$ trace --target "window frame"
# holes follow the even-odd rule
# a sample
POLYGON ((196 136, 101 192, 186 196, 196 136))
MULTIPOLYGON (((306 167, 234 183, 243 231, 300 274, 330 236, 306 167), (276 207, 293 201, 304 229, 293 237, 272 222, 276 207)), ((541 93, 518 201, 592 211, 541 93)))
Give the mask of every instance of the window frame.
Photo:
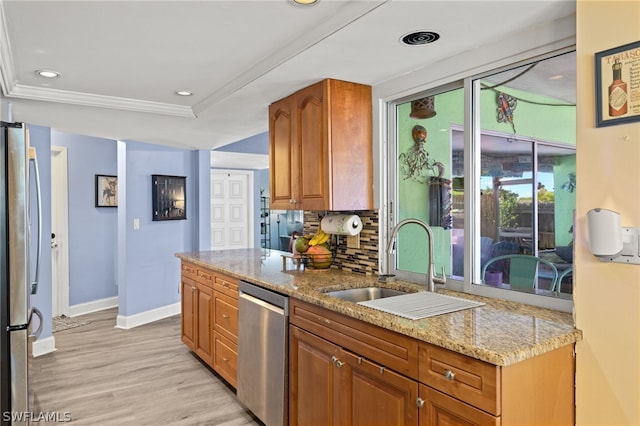
MULTIPOLYGON (((509 290, 478 284, 480 280, 480 187, 481 134, 480 115, 474 113, 480 109, 480 82, 484 77, 575 51, 575 45, 561 49, 522 60, 447 83, 438 85, 423 91, 388 100, 381 105, 381 115, 383 142, 380 149, 382 169, 381 178, 383 189, 380 216, 381 235, 379 252, 380 256, 381 273, 396 275, 398 278, 419 283, 425 282, 425 275, 395 269, 396 262, 395 255, 387 253, 388 239, 397 221, 398 210, 397 205, 399 177, 397 167, 398 121, 396 116, 399 105, 424 97, 435 95, 463 87, 464 111, 463 129, 464 135, 464 176, 471 179, 465 179, 464 198, 464 234, 473 236, 464 240, 463 269, 463 281, 448 279, 445 288, 470 294, 512 301, 567 312, 573 312, 573 296, 563 297, 550 297, 509 290)), ((533 144, 533 155, 537 155, 537 144, 533 144)), ((537 173, 532 178, 537 181, 537 173)), ((533 213, 537 214, 537 206, 533 213)))

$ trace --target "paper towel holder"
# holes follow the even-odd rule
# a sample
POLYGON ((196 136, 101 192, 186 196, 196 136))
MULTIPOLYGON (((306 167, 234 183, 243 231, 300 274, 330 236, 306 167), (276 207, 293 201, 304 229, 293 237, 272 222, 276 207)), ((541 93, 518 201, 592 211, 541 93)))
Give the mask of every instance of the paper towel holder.
POLYGON ((590 252, 602 262, 624 263, 629 264, 636 264, 640 265, 640 228, 628 227, 624 227, 620 225, 620 214, 612 210, 600 208, 596 208, 587 211, 587 220, 590 252))

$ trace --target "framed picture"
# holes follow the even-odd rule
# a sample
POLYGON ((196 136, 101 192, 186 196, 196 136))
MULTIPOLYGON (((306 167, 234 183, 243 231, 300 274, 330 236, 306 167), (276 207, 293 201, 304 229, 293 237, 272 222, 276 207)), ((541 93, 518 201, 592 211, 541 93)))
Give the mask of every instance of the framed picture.
POLYGON ((152 175, 152 221, 181 220, 186 219, 186 177, 179 176, 157 175, 152 175))
POLYGON ((596 101, 596 127, 600 127, 631 122, 640 121, 640 41, 595 53, 596 101))
POLYGON ((101 175, 95 175, 95 207, 118 207, 118 180, 117 176, 101 175))

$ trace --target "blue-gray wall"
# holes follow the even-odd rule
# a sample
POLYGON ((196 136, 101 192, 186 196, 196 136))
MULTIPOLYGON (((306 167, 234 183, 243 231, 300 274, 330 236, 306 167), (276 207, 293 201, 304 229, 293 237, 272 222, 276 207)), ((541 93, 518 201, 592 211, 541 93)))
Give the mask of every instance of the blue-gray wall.
POLYGON ((45 316, 41 338, 51 337, 52 298, 52 270, 49 237, 51 233, 51 146, 65 146, 68 157, 70 305, 88 302, 119 295, 119 315, 129 316, 174 304, 179 302, 179 262, 174 253, 209 249, 210 171, 210 151, 191 151, 168 148, 133 141, 123 142, 63 133, 45 127, 29 126, 32 146, 37 150, 40 168, 44 240, 39 290, 32 300, 45 316), (187 177, 187 220, 160 222, 153 222, 151 211, 151 174, 179 175, 187 177), (95 208, 95 178, 96 174, 118 175, 119 179, 119 208, 95 208), (133 230, 133 218, 140 218, 140 229, 133 230))
POLYGON ((166 148, 148 144, 126 141, 126 195, 125 204, 126 220, 118 225, 120 234, 125 236, 124 240, 118 242, 119 250, 126 251, 126 263, 120 283, 119 296, 119 315, 128 316, 179 302, 180 264, 174 253, 193 251, 198 219, 195 181, 199 178, 196 174, 197 152, 166 148), (187 189, 186 220, 152 221, 151 174, 185 176, 187 189), (137 218, 140 223, 139 229, 133 230, 133 221, 137 218))
POLYGON ((116 141, 66 133, 51 130, 51 145, 66 147, 68 168, 69 272, 69 306, 117 296, 116 266, 117 216, 117 208, 95 207, 95 175, 117 175, 117 158, 116 141))

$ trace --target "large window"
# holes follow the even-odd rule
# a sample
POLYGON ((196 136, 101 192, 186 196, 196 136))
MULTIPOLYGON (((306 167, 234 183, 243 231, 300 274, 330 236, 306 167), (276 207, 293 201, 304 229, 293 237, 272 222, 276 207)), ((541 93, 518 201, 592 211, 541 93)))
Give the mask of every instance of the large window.
MULTIPOLYGON (((404 219, 413 218, 429 224, 433 234, 435 272, 446 276, 450 287, 478 293, 506 292, 569 299, 573 290, 573 221, 575 205, 575 54, 570 52, 497 72, 468 79, 466 86, 461 82, 406 98, 392 104, 393 140, 389 151, 390 204, 390 228, 404 219)), ((399 231, 396 248, 389 258, 389 272, 417 282, 423 282, 429 258, 426 235, 417 225, 409 224, 399 231)))

